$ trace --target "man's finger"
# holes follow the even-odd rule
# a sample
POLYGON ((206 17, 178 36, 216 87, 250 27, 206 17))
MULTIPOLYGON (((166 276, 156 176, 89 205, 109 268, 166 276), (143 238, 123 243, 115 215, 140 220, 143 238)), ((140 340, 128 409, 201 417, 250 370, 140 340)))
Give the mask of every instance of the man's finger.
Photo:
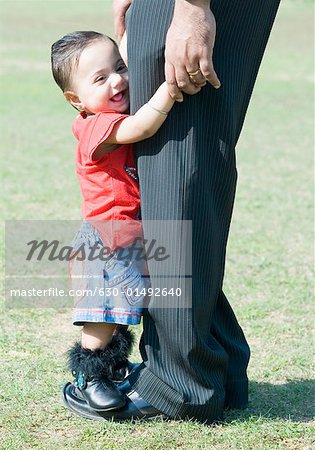
POLYGON ((198 63, 196 64, 194 64, 194 68, 190 67, 191 66, 186 66, 186 70, 189 76, 190 80, 194 85, 203 87, 206 83, 206 81, 199 67, 198 63))
POLYGON ((183 95, 177 85, 175 74, 175 70, 173 65, 167 62, 165 62, 165 78, 168 85, 169 94, 170 94, 173 99, 180 102, 183 101, 183 95))
POLYGON ((212 61, 212 56, 211 58, 201 59, 199 62, 200 69, 204 77, 213 87, 217 89, 221 87, 221 83, 214 69, 212 61))
POLYGON ((199 87, 194 84, 190 78, 185 67, 186 66, 175 66, 175 73, 177 85, 181 91, 185 92, 186 94, 193 95, 199 92, 199 87))

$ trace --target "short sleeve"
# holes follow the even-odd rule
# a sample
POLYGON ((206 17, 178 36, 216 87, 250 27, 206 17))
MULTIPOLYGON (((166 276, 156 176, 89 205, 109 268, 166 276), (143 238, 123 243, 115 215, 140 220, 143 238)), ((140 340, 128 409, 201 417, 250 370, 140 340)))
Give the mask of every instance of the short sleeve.
POLYGON ((84 153, 85 158, 91 160, 94 152, 101 143, 105 142, 110 135, 115 125, 129 116, 118 113, 110 111, 111 112, 103 112, 84 118, 79 116, 76 120, 73 126, 73 133, 78 140, 80 145, 80 151, 84 153))

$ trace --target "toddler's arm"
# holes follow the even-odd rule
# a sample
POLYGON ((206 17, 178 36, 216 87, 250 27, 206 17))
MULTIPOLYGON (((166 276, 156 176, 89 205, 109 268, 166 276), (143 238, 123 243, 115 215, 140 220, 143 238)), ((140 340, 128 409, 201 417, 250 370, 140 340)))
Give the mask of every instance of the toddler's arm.
POLYGON ((166 82, 164 82, 148 102, 144 105, 133 115, 128 117, 117 124, 110 135, 106 140, 106 144, 127 144, 137 142, 149 138, 155 134, 167 118, 167 114, 171 109, 175 101, 170 96, 166 82))

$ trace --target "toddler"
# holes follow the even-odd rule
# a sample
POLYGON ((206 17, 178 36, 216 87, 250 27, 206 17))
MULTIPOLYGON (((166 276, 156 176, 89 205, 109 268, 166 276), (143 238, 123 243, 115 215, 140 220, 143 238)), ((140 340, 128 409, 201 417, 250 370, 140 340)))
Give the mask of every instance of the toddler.
POLYGON ((52 45, 51 59, 53 76, 68 102, 80 112, 73 125, 73 132, 78 142, 76 158, 76 170, 83 198, 82 214, 84 221, 73 242, 73 258, 70 269, 74 285, 83 289, 87 294, 75 301, 73 324, 83 326, 81 340, 69 350, 69 366, 76 380, 76 385, 89 405, 97 411, 106 411, 123 407, 126 401, 113 380, 127 367, 133 337, 127 326, 140 324, 143 305, 149 284, 144 252, 142 258, 138 257, 143 248, 139 215, 140 200, 137 174, 133 158, 132 143, 149 138, 157 132, 165 120, 174 103, 168 92, 166 83, 162 84, 152 98, 133 115, 128 115, 129 108, 128 73, 116 43, 109 37, 93 31, 80 31, 68 34, 52 45), (87 250, 101 249, 97 257, 87 257, 87 250))

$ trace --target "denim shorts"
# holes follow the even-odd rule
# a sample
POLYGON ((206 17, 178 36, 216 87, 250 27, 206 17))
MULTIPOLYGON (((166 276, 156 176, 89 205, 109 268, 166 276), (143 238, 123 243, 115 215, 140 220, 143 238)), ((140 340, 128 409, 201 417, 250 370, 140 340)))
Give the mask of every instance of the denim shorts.
POLYGON ((69 264, 69 272, 71 283, 72 293, 75 299, 73 318, 73 325, 82 325, 86 322, 106 322, 129 325, 138 325, 141 320, 143 307, 148 300, 148 288, 151 286, 146 263, 143 242, 138 240, 128 247, 115 249, 112 253, 101 256, 98 250, 91 256, 92 248, 103 249, 103 244, 98 232, 90 223, 84 220, 72 243, 73 255, 69 264), (99 253, 99 258, 95 256, 99 253))

